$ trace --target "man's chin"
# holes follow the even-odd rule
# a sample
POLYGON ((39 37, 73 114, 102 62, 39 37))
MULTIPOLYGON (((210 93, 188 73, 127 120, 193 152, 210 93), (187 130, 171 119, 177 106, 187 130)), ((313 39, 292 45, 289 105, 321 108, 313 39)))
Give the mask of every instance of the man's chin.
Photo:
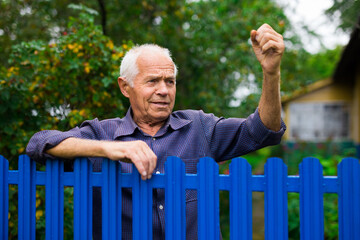
POLYGON ((153 115, 153 118, 157 120, 158 121, 163 121, 167 120, 171 113, 171 111, 170 113, 167 109, 167 111, 163 111, 157 112, 157 113, 153 115))

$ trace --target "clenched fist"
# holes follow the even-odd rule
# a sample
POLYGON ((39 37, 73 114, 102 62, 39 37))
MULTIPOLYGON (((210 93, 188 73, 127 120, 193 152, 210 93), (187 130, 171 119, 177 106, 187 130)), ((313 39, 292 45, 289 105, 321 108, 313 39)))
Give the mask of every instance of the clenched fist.
POLYGON ((263 69, 264 74, 274 75, 280 73, 280 67, 281 59, 285 49, 285 47, 282 35, 276 32, 272 27, 267 24, 263 24, 258 30, 252 30, 250 34, 252 43, 252 46, 256 56, 261 65, 263 69))

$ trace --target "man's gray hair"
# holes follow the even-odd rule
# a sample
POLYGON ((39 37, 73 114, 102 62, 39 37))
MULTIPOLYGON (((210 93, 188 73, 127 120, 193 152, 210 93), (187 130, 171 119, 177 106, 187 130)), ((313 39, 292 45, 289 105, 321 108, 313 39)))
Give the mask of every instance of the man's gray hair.
POLYGON ((166 48, 161 47, 155 44, 144 44, 142 45, 138 45, 130 49, 125 55, 121 63, 120 68, 120 77, 124 77, 131 87, 133 87, 133 81, 138 73, 139 73, 137 62, 138 57, 145 51, 149 51, 148 50, 161 53, 162 54, 167 57, 173 62, 174 66, 174 74, 176 78, 177 72, 177 68, 173 60, 172 60, 170 51, 166 48))

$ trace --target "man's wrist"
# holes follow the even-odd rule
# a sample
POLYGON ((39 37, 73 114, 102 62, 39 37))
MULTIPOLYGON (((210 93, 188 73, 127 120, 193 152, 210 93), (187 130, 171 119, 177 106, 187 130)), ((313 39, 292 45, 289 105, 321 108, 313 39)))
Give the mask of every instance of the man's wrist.
POLYGON ((280 81, 281 72, 280 74, 280 69, 279 69, 272 71, 265 71, 263 68, 263 72, 264 80, 269 79, 279 79, 280 81))
POLYGON ((103 157, 108 158, 108 154, 107 147, 109 143, 108 141, 99 141, 97 145, 96 143, 96 152, 95 150, 97 157, 103 157))

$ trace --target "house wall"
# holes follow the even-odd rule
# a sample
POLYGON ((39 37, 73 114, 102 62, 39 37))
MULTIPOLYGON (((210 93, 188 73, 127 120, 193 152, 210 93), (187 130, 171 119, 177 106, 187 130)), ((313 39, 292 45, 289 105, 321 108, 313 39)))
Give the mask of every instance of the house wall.
MULTIPOLYGON (((355 105, 353 102, 354 94, 357 93, 360 98, 360 83, 355 91, 350 85, 346 85, 338 83, 334 83, 329 85, 302 95, 298 97, 283 104, 284 116, 284 120, 289 130, 285 132, 284 139, 287 140, 289 139, 290 133, 291 122, 289 122, 290 116, 290 103, 314 103, 337 102, 344 102, 350 104, 351 109, 355 109, 355 105)), ((357 124, 359 119, 352 119, 355 114, 349 113, 351 114, 350 133, 351 134, 350 138, 354 139, 356 134, 353 134, 354 126, 354 120, 357 124)), ((357 136, 360 137, 360 131, 358 131, 357 136)), ((357 107, 358 111, 360 111, 358 105, 357 107)))

